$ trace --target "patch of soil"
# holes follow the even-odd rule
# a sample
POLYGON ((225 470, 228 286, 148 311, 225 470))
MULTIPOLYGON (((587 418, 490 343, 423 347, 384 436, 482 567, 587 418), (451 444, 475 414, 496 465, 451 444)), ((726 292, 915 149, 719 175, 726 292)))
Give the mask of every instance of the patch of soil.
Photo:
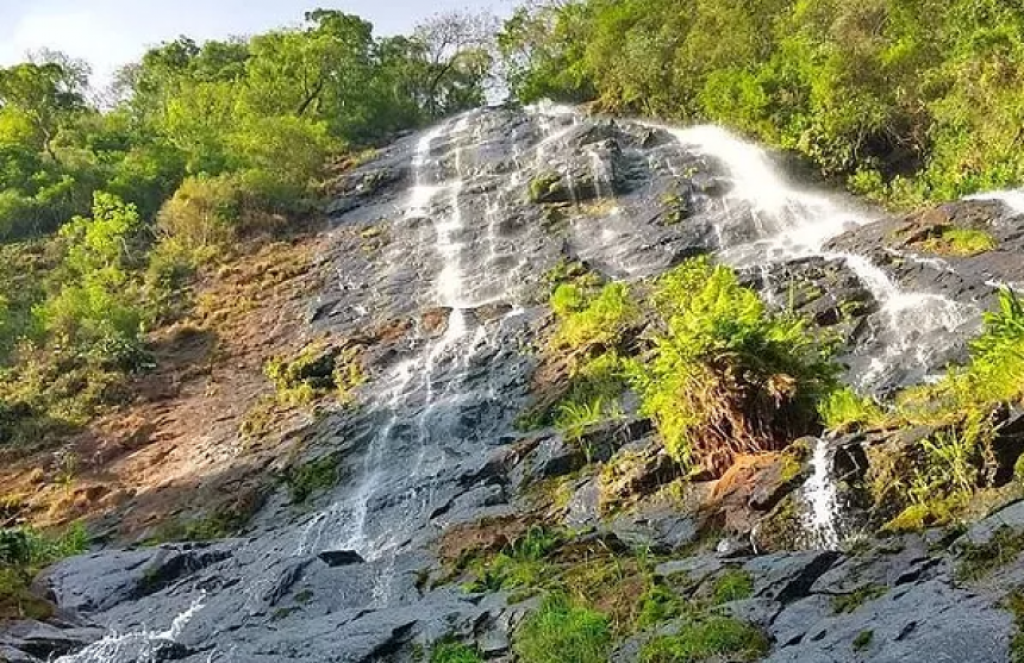
POLYGON ((249 411, 273 391, 262 370, 269 358, 294 351, 309 340, 307 303, 324 284, 326 268, 316 260, 327 249, 329 233, 310 233, 289 241, 254 246, 250 252, 202 276, 195 289, 195 306, 191 318, 153 332, 148 340, 157 368, 133 381, 134 402, 99 418, 55 452, 37 453, 0 469, 0 480, 12 522, 26 522, 38 527, 58 527, 83 518, 110 540, 132 540, 182 516, 234 507, 239 495, 258 494, 274 461, 287 456, 288 447, 299 443, 294 433, 310 423, 310 416, 299 411, 276 412, 270 430, 264 431, 258 444, 247 442, 239 430, 249 411))

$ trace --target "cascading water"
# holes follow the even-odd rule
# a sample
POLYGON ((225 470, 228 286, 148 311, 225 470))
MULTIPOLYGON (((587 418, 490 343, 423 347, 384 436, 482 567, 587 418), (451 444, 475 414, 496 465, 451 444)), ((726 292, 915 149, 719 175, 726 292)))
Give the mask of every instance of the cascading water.
POLYGON ((804 525, 809 534, 808 539, 810 546, 829 550, 838 548, 841 542, 838 520, 840 516, 840 506, 838 502, 838 490, 833 478, 834 454, 827 440, 817 439, 810 461, 812 473, 803 488, 803 495, 808 507, 803 516, 804 525))
POLYGON ((154 663, 168 659, 162 656, 169 647, 173 647, 185 628, 203 608, 201 600, 196 600, 189 609, 177 616, 165 631, 144 631, 122 634, 112 634, 93 644, 78 653, 57 658, 53 663, 107 663, 114 661, 130 660, 136 663, 154 663))
POLYGON ((882 327, 876 334, 870 367, 854 377, 862 389, 871 390, 890 380, 894 372, 902 372, 906 381, 925 379, 936 347, 948 346, 962 328, 980 315, 979 309, 938 294, 904 291, 887 274, 865 256, 829 251, 824 248, 829 241, 849 230, 876 220, 871 215, 827 195, 795 188, 782 177, 779 169, 763 149, 738 139, 719 127, 701 126, 691 128, 669 130, 681 144, 723 164, 732 186, 725 198, 734 203, 720 216, 718 236, 724 240, 719 252, 722 260, 737 267, 753 266, 764 269, 766 264, 810 257, 842 260, 874 297, 879 309, 874 322, 882 327), (737 211, 745 207, 757 232, 751 237, 748 226, 736 222, 744 216, 737 211), (927 344, 920 339, 923 333, 931 337, 927 344))

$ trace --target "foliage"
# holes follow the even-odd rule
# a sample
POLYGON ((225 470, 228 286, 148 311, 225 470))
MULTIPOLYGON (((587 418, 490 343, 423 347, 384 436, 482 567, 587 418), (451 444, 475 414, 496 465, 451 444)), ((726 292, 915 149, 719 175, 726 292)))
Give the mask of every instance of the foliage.
POLYGON ((31 529, 0 529, 0 621, 7 619, 44 619, 50 616, 52 609, 48 603, 33 594, 30 585, 36 574, 43 568, 63 558, 84 552, 88 547, 88 538, 81 524, 76 524, 58 536, 48 536, 31 529))
POLYGON ((708 615, 687 620, 676 635, 656 637, 643 647, 639 660, 644 663, 695 663, 700 661, 717 660, 723 657, 736 661, 754 661, 767 653, 769 645, 767 638, 753 626, 724 616, 708 615))
POLYGON ((545 598, 540 608, 526 619, 515 633, 514 649, 522 663, 602 663, 606 661, 611 643, 611 632, 608 618, 599 612, 575 605, 566 597, 554 594, 545 598))
POLYGON ((832 597, 832 609, 835 614, 851 613, 855 611, 865 603, 885 595, 888 589, 885 586, 870 584, 866 584, 849 593, 836 595, 832 597))
POLYGON ((928 250, 939 254, 957 256, 973 256, 995 249, 999 244, 990 233, 981 230, 966 228, 947 227, 941 229, 934 235, 924 241, 923 246, 928 250))
POLYGON ((559 329, 553 340, 553 345, 573 349, 595 345, 610 346, 617 342, 627 327, 635 321, 638 311, 629 296, 629 287, 623 283, 609 283, 592 297, 580 290, 579 286, 568 284, 560 286, 552 297, 553 306, 560 319, 559 329))
POLYGON ((715 121, 807 157, 827 174, 850 180, 853 189, 907 207, 929 199, 948 199, 973 191, 1018 185, 1024 177, 1024 156, 1018 148, 1024 82, 1024 16, 1015 5, 997 2, 872 0, 866 3, 825 2, 818 0, 767 0, 745 3, 734 0, 574 0, 524 3, 506 23, 498 41, 510 91, 524 103, 545 97, 572 102, 595 100, 604 110, 694 122, 715 121))
POLYGON ((436 644, 432 650, 429 661, 432 663, 482 663, 483 659, 476 649, 467 645, 454 641, 443 641, 436 644))
POLYGON ((858 633, 855 637, 851 646, 856 652, 867 648, 872 643, 874 636, 874 630, 865 630, 858 633))
POLYGON ((885 421, 885 415, 879 405, 869 396, 862 396, 856 393, 851 387, 845 386, 833 391, 819 403, 818 410, 824 424, 827 428, 833 431, 842 431, 855 425, 876 426, 885 421))
MULTIPOLYGON (((298 25, 248 37, 199 44, 187 36, 156 46, 118 73, 112 96, 101 105, 91 102, 88 65, 58 53, 43 52, 27 62, 0 68, 0 331, 0 430, 4 442, 50 444, 70 427, 84 424, 103 405, 121 399, 128 375, 152 365, 143 340, 149 330, 188 312, 190 280, 217 257, 255 243, 247 239, 286 231, 316 211, 334 157, 362 154, 372 144, 484 102, 492 56, 486 44, 495 27, 483 14, 451 13, 430 19, 408 36, 376 37, 368 21, 336 10, 315 10, 298 25)), ((343 401, 363 379, 359 363, 345 358, 333 380, 343 401)))
POLYGON ((735 274, 704 259, 694 259, 659 278, 652 296, 653 306, 665 322, 665 333, 654 339, 654 350, 647 362, 633 362, 632 384, 643 400, 642 411, 653 418, 670 453, 682 464, 722 470, 730 464, 733 454, 778 449, 816 428, 816 403, 832 389, 837 370, 831 359, 831 347, 810 334, 801 318, 769 313, 754 291, 741 287, 735 274))
POLYGON ((716 579, 713 588, 713 603, 717 605, 750 598, 753 594, 753 579, 749 573, 738 569, 729 569, 716 579))
POLYGON ((315 342, 306 346, 293 358, 274 357, 264 367, 265 374, 275 385, 279 402, 284 405, 303 405, 332 392, 344 403, 351 399, 351 391, 365 381, 359 347, 329 348, 322 343, 315 342))
POLYGON ((288 490, 293 504, 303 504, 315 493, 332 488, 337 484, 339 476, 339 466, 338 459, 332 455, 303 464, 289 467, 285 473, 283 479, 288 490))
POLYGON ((991 573, 1015 561, 1024 550, 1024 534, 1015 530, 1009 526, 1003 525, 991 534, 990 540, 980 543, 966 543, 960 552, 956 570, 956 575, 958 579, 966 581, 976 581, 982 579, 991 573))

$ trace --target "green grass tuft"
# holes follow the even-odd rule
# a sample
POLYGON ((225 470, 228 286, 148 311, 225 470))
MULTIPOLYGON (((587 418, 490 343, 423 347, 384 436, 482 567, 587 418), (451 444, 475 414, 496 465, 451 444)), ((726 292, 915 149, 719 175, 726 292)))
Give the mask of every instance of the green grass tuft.
POLYGON ((515 633, 514 650, 522 663, 606 663, 612 640, 610 621, 604 614, 575 604, 563 595, 551 595, 545 599, 538 611, 529 616, 515 633))
POLYGON ((641 650, 640 663, 694 663, 713 660, 746 661, 756 660, 768 652, 769 645, 768 640, 759 630, 748 624, 726 617, 714 615, 695 619, 685 624, 677 635, 658 637, 651 641, 641 650))
POLYGON ((431 652, 430 663, 482 663, 483 659, 476 648, 451 640, 447 640, 436 644, 431 652))
POLYGON ((716 579, 713 588, 713 605, 719 605, 749 598, 753 595, 753 578, 749 573, 740 569, 729 569, 716 579))

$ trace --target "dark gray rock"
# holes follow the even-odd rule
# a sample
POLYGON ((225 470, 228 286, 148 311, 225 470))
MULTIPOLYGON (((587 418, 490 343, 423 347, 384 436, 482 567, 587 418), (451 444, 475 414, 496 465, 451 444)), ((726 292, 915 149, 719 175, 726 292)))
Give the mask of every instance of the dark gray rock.
POLYGON ((338 567, 365 563, 365 561, 359 553, 349 550, 340 550, 336 551, 322 551, 316 556, 330 567, 338 567))

